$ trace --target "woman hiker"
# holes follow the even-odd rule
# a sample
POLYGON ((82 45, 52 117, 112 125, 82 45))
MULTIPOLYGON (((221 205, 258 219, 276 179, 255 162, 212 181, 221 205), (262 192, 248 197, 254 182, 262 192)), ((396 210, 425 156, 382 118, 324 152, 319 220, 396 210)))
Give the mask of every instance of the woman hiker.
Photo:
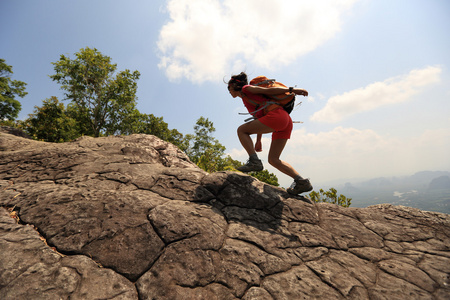
POLYGON ((280 160, 280 156, 291 134, 293 127, 293 122, 289 115, 281 106, 271 111, 264 115, 264 109, 254 113, 257 109, 255 103, 267 102, 267 98, 263 96, 278 95, 288 92, 292 92, 298 95, 308 96, 308 92, 304 89, 281 87, 265 87, 248 85, 247 75, 243 72, 238 75, 233 75, 228 83, 228 90, 233 98, 240 97, 247 109, 257 119, 239 126, 237 132, 240 142, 249 155, 249 161, 243 166, 237 169, 243 172, 260 171, 264 169, 263 165, 256 152, 262 151, 261 136, 267 133, 272 133, 272 140, 268 156, 268 163, 286 175, 291 176, 294 180, 293 184, 287 189, 288 193, 296 195, 313 190, 310 180, 302 178, 296 170, 289 163, 280 160), (257 139, 254 146, 251 136, 253 134, 257 134, 257 139), (249 98, 253 101, 245 100, 249 98))

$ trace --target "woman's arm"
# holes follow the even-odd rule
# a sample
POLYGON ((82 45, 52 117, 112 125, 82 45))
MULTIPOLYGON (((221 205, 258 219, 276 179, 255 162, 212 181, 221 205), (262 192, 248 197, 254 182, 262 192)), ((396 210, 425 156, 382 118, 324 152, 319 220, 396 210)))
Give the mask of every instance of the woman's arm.
MULTIPOLYGON (((269 87, 251 86, 247 86, 245 89, 251 93, 256 94, 273 95, 277 95, 289 92, 289 88, 285 87, 269 87)), ((297 95, 299 95, 308 96, 308 92, 303 89, 295 88, 291 91, 297 95)))

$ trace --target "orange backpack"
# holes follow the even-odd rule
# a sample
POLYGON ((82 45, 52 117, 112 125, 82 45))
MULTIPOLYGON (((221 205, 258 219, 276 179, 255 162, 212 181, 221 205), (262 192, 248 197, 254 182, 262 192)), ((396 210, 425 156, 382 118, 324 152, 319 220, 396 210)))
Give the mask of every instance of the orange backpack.
MULTIPOLYGON (((264 115, 273 110, 277 108, 282 107, 290 114, 294 108, 295 100, 295 94, 291 92, 287 92, 282 94, 276 95, 264 95, 268 100, 264 103, 256 102, 247 96, 243 99, 256 107, 256 111, 249 113, 254 116, 258 111, 264 110, 264 115)), ((252 79, 249 84, 251 85, 265 87, 288 87, 282 83, 278 82, 274 79, 269 79, 265 76, 259 76, 252 79)), ((250 120, 255 118, 250 118, 244 121, 250 120)))

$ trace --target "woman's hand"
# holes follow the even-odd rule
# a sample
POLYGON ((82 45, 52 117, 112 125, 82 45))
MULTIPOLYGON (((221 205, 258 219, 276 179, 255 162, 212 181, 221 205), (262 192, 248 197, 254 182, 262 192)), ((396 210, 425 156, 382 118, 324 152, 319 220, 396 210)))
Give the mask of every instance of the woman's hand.
POLYGON ((257 152, 261 152, 262 150, 262 144, 261 142, 262 134, 257 134, 257 138, 255 144, 255 151, 257 152))
POLYGON ((299 95, 308 96, 308 92, 307 91, 303 89, 295 88, 294 90, 293 88, 293 92, 297 95, 299 95))
POLYGON ((260 140, 258 141, 256 141, 255 146, 255 151, 258 152, 262 152, 262 144, 260 140))

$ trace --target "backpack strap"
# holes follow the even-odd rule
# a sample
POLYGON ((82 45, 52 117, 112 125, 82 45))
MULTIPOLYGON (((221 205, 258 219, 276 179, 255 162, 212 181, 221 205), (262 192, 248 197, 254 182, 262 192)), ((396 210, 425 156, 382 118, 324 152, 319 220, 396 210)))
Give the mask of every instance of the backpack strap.
POLYGON ((256 101, 252 99, 248 96, 246 94, 242 93, 243 97, 243 100, 251 104, 257 108, 261 105, 261 103, 256 101))

